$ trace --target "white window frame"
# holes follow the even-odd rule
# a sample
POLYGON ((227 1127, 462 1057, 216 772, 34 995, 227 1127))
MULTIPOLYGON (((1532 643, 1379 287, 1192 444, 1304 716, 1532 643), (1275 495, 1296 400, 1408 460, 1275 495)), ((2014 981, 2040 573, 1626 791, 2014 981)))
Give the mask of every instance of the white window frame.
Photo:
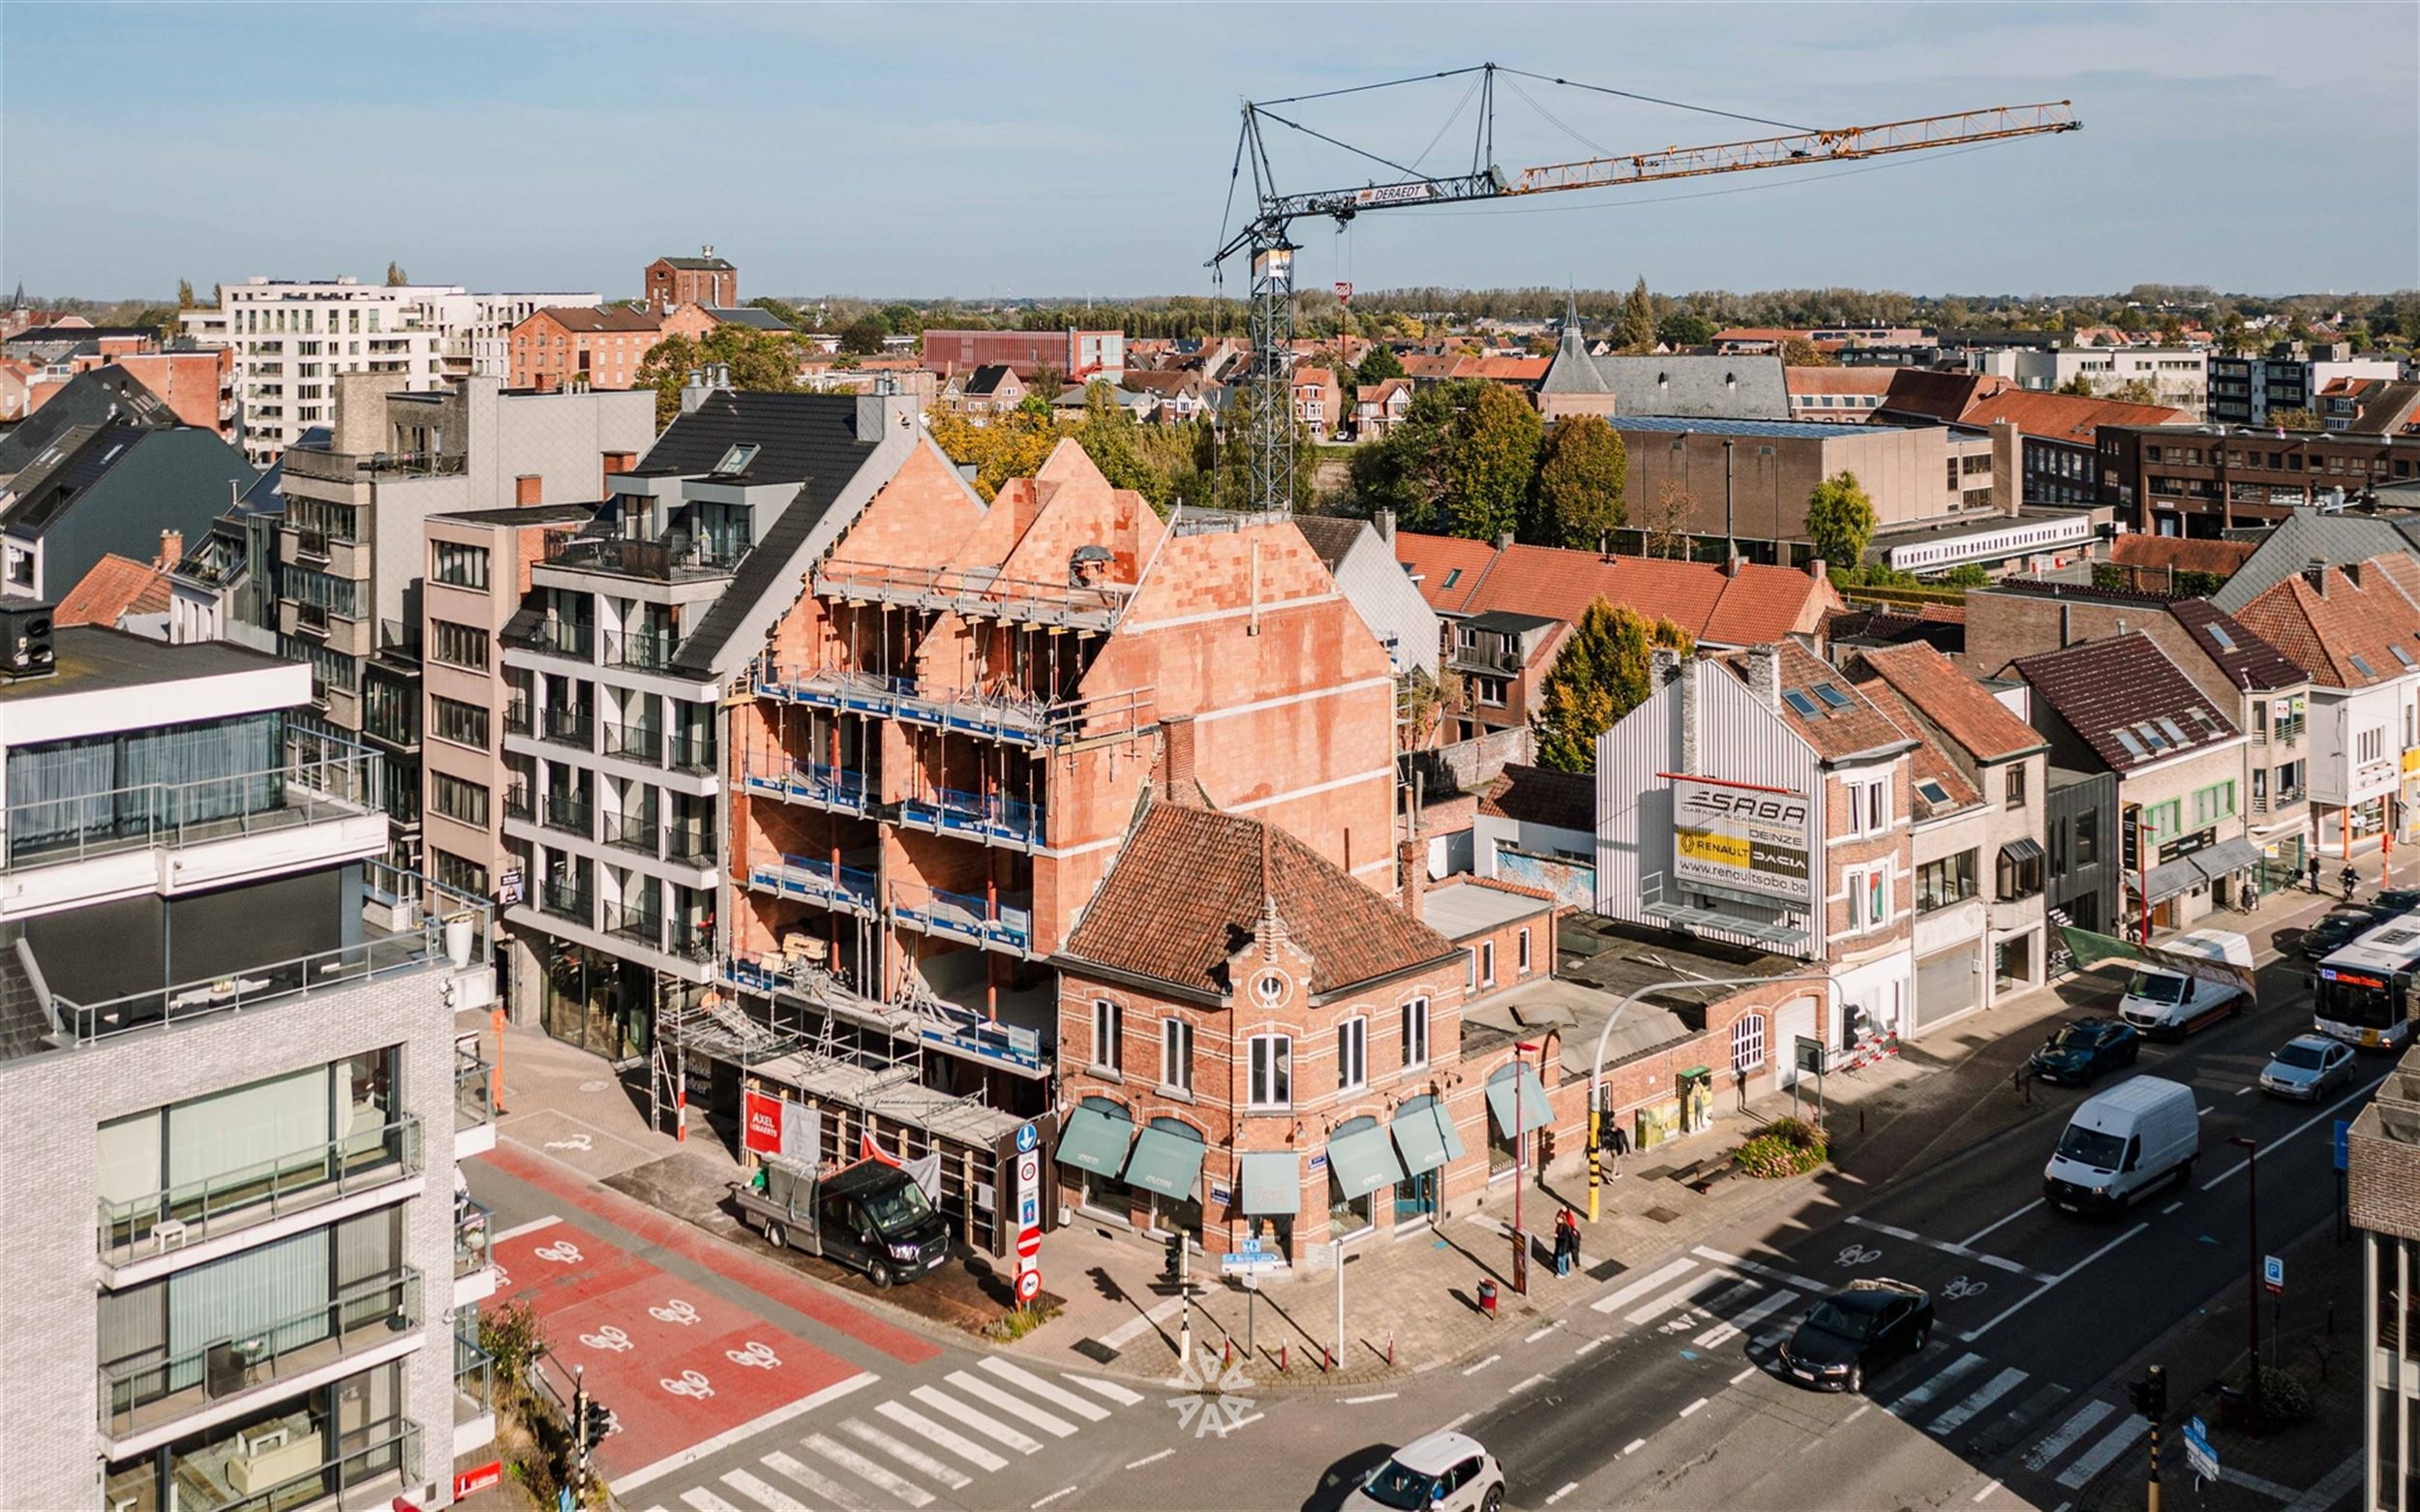
POLYGON ((1293 1064, 1291 1036, 1284 1034, 1262 1034, 1248 1039, 1248 1068, 1247 1107, 1257 1109, 1288 1109, 1292 1106, 1291 1088, 1293 1064), (1274 1096, 1281 1061, 1285 1079, 1284 1096, 1274 1096))
POLYGON ((1432 1006, 1429 997, 1420 996, 1407 1000, 1401 1008, 1401 1047, 1403 1070, 1409 1071, 1427 1066, 1431 1056, 1432 1006))
POLYGON ((1340 1020, 1338 1025, 1339 1091, 1350 1091, 1366 1087, 1368 1083, 1368 1020, 1366 1016, 1356 1015, 1340 1020))
POLYGON ((1161 1071, 1160 1083, 1163 1089, 1190 1094, 1194 1091, 1195 1027, 1190 1021, 1180 1017, 1173 1016, 1163 1020, 1161 1039, 1161 1071))
POLYGON ((1529 927, 1519 928, 1517 939, 1517 974, 1523 976, 1529 974, 1533 969, 1532 933, 1529 927))
POLYGON ((1479 972, 1478 985, 1482 987, 1492 986, 1497 983, 1496 965, 1496 946, 1493 940, 1481 941, 1478 949, 1479 972))
POLYGON ((1122 1074, 1122 1046, 1123 1013, 1121 1006, 1109 999, 1094 999, 1092 1006, 1091 1069, 1122 1074))
POLYGON ((1891 824, 1890 780, 1888 773, 1873 779, 1843 782, 1848 807, 1846 833, 1853 836, 1880 834, 1887 832, 1891 824))
POLYGON ((1733 1024, 1730 1038, 1732 1069, 1735 1074, 1751 1073, 1764 1069, 1768 1058, 1765 1017, 1761 1013, 1752 1012, 1741 1014, 1733 1024))
POLYGON ((1843 873, 1848 912, 1848 934, 1863 933, 1886 927, 1892 917, 1891 866, 1887 862, 1845 869, 1843 873))

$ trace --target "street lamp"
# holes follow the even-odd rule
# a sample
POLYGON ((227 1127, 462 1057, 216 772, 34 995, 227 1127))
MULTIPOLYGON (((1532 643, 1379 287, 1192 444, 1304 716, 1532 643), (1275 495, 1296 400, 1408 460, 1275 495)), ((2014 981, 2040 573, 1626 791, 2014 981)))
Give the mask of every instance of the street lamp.
POLYGON ((1514 1050, 1515 1076, 1513 1080, 1514 1131, 1516 1171, 1512 1282, 1515 1294, 1527 1296, 1528 1242, 1523 1217, 1523 1188, 1525 1184, 1526 1116, 1523 1071, 1526 1067, 1522 1058, 1524 1054, 1541 1047, 1526 1042, 1517 1042, 1514 1050))
POLYGON ((2247 1136, 2230 1136, 2227 1142, 2246 1150, 2247 1200, 2247 1262, 2248 1316, 2250 1361, 2248 1371, 2248 1428, 2255 1436, 2261 1431, 2263 1413, 2260 1379, 2259 1301, 2261 1268, 2257 1229, 2256 1182, 2257 1140, 2247 1136))

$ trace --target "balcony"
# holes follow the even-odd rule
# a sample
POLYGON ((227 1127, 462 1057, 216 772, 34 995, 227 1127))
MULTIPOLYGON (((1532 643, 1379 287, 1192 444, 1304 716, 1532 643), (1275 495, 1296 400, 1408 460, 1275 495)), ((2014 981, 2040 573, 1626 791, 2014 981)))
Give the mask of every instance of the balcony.
POLYGON ((697 961, 712 961, 716 956, 715 941, 712 927, 710 922, 685 921, 677 918, 671 922, 671 933, 667 948, 667 953, 683 959, 697 961))
POLYGON ((997 899, 916 886, 893 886, 890 912, 897 923, 928 933, 967 940, 983 946, 1029 954, 1033 942, 1030 894, 1003 895, 997 899))
POLYGON ((858 993, 843 976, 793 957, 770 953, 729 957, 723 962, 723 980, 737 989, 793 996, 836 1016, 892 1035, 913 1030, 924 1046, 980 1063, 998 1066, 1025 1075, 1047 1074, 1052 1044, 1041 1031, 996 1020, 976 1010, 928 994, 909 995, 896 1004, 887 1004, 858 993))
POLYGON ((406 1113, 378 1126, 350 1130, 337 1138, 301 1148, 272 1159, 126 1200, 99 1202, 96 1235, 99 1256, 106 1265, 122 1266, 138 1259, 190 1247, 292 1213, 305 1211, 355 1194, 419 1178, 422 1167, 422 1126, 417 1116, 406 1113))
MULTIPOLYGON (((16 871, 155 848, 174 849, 375 814, 383 757, 365 747, 331 737, 292 742, 274 763, 220 776, 185 782, 157 782, 12 801, 0 813, 6 850, 0 852, 0 869, 16 871)), ((12 784, 21 792, 34 784, 12 784)))
POLYGON ((550 706, 542 712, 540 738, 548 741, 589 751, 594 750, 595 720, 591 710, 583 706, 550 706))
POLYGON ((875 875, 871 870, 801 855, 784 854, 750 858, 748 886, 785 896, 797 897, 872 919, 878 912, 875 875))
POLYGON ((515 699, 508 705, 504 717, 504 728, 507 734, 529 736, 533 734, 533 721, 529 705, 526 699, 515 699))
POLYGON ((481 1153, 493 1146, 495 1067, 484 1059, 478 1036, 474 1033, 458 1038, 455 1048, 455 1129, 458 1158, 469 1153, 481 1153), (477 1146, 475 1150, 465 1150, 465 1142, 477 1146))
POLYGON ((586 662, 592 662, 595 634, 593 626, 584 622, 549 619, 540 622, 533 636, 534 649, 543 652, 586 662))
POLYGON ((675 823, 665 829, 665 860, 707 869, 713 868, 717 849, 715 832, 707 826, 675 823))
POLYGON ((1045 815, 1043 805, 1011 798, 941 788, 900 803, 900 825, 942 834, 957 835, 1027 851, 1044 843, 1045 815))
POLYGON ((857 712, 938 730, 983 737, 1030 747, 1046 748, 1134 734, 1153 725, 1154 696, 1150 688, 1132 689, 1086 699, 1045 700, 1015 689, 959 689, 911 679, 846 670, 800 671, 759 666, 752 676, 753 691, 760 697, 835 711, 857 712))
POLYGON ((346 482, 391 476, 459 476, 467 470, 466 453, 413 452, 351 454, 297 447, 286 450, 283 467, 295 476, 346 482))
POLYGON ((572 793, 549 792, 544 801, 544 815, 541 823, 547 829, 592 840, 595 834, 594 808, 589 800, 572 793))
POLYGON ((603 913, 602 930, 605 934, 654 950, 662 950, 663 922, 660 913, 622 905, 607 905, 603 913))
POLYGON ((493 1260, 493 1213, 487 1205, 466 1195, 457 1195, 453 1254, 453 1278, 459 1282, 488 1268, 493 1260))
POLYGON ((1134 585, 1111 583, 1068 584, 1003 577, 996 567, 912 567, 887 563, 831 559, 815 572, 812 585, 815 594, 850 602, 873 602, 952 612, 971 618, 1013 620, 1032 624, 1104 630, 1114 622, 1136 590, 1134 585))
POLYGON ((601 635, 602 660, 606 667, 650 672, 661 672, 669 666, 677 644, 676 638, 668 631, 626 632, 608 630, 601 635))
POLYGON ((777 755, 748 758, 741 780, 747 791, 829 811, 865 816, 872 806, 865 775, 822 763, 791 762, 777 755))
POLYGON ((579 535, 558 535, 547 540, 544 565, 668 583, 728 576, 735 570, 744 552, 724 550, 707 542, 689 542, 675 536, 659 541, 579 535))
POLYGON ((650 767, 662 765, 664 739, 662 729, 649 725, 629 725, 603 721, 600 726, 602 755, 634 761, 650 767))
MULTIPOLYGON (((421 1275, 414 1267, 397 1264, 381 1275, 343 1287, 330 1299, 256 1327, 173 1353, 156 1351, 100 1368, 98 1400, 101 1430, 110 1439, 124 1439, 232 1401, 327 1370, 417 1328, 422 1315, 421 1275)), ((172 1318, 166 1332, 171 1339, 180 1332, 172 1318)))
POLYGON ((711 732, 677 733, 671 737, 666 761, 671 769, 686 772, 713 773, 720 769, 711 732))
MULTIPOLYGON (((338 1508, 386 1504, 391 1490, 420 1484, 425 1478, 420 1426, 405 1419, 392 1421, 362 1433, 346 1435, 339 1443, 368 1438, 367 1446, 328 1457, 317 1466, 273 1485, 256 1487, 238 1497, 210 1501, 210 1512, 283 1512, 329 1500, 338 1508), (352 1496, 360 1487, 380 1487, 374 1496, 352 1496)), ((285 1443, 305 1442, 324 1447, 328 1439, 299 1414, 279 1428, 287 1435, 285 1443)), ((213 1451, 206 1449, 178 1458, 178 1480, 210 1474, 192 1464, 213 1451)), ((200 1498, 186 1497, 173 1504, 165 1500, 158 1504, 197 1505, 200 1498)), ((220 1475, 241 1457, 233 1455, 217 1469, 220 1475)), ((241 1435, 227 1446, 241 1443, 241 1435)))
POLYGON ((602 832, 602 841, 605 845, 650 857, 660 856, 661 830, 652 814, 612 816, 605 820, 602 832))
POLYGON ((550 879, 541 886, 538 895, 538 906, 541 912, 589 927, 592 926, 594 916, 592 894, 585 888, 560 879, 550 879))
POLYGON ((535 822, 535 804, 529 789, 524 784, 516 784, 506 790, 503 801, 504 816, 508 819, 530 823, 535 822))

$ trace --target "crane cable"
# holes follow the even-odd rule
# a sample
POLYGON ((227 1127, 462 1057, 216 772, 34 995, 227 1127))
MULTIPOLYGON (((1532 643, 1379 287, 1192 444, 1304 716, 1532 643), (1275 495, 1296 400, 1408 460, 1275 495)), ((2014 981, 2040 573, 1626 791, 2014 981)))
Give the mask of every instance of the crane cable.
POLYGON ((1376 83, 1344 87, 1332 90, 1253 103, 1255 106, 1302 103, 1319 100, 1483 72, 1492 65, 1480 64, 1420 76, 1415 76, 1376 83))
POLYGON ((1818 128, 1664 99, 1648 95, 1509 68, 1499 68, 1499 72, 1561 86, 1590 91, 1650 104, 1801 133, 1815 133, 1818 128))

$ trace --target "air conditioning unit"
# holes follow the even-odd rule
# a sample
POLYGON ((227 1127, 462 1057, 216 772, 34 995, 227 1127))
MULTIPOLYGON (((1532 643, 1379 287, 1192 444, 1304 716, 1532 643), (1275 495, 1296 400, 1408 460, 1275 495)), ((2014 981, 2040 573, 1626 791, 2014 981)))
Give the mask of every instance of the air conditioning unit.
POLYGON ((55 671, 53 637, 53 605, 38 603, 0 603, 0 676, 13 680, 49 676, 55 671))

